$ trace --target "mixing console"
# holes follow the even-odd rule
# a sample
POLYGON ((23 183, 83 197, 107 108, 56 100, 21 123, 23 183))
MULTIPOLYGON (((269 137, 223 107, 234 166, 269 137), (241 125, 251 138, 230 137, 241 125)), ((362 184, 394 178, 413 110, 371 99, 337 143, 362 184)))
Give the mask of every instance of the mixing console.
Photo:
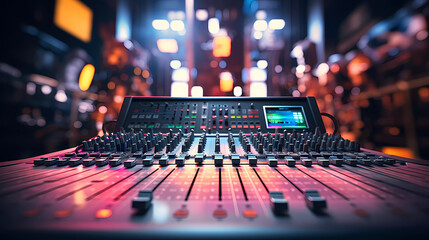
POLYGON ((0 228, 7 239, 31 237, 58 238, 100 238, 107 239, 130 238, 233 238, 345 238, 352 239, 389 237, 390 239, 421 238, 428 234, 429 218, 429 166, 423 161, 400 158, 360 148, 359 144, 336 135, 326 133, 314 98, 148 98, 130 97, 125 100, 114 132, 83 141, 79 147, 33 158, 2 163, 0 167, 0 228))

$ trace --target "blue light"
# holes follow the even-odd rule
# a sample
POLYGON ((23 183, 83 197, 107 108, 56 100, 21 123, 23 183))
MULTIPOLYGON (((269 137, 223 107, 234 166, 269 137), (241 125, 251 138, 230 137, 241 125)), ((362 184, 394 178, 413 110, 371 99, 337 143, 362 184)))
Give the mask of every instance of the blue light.
POLYGON ((223 60, 219 62, 219 67, 223 69, 226 68, 227 64, 224 60, 223 60))

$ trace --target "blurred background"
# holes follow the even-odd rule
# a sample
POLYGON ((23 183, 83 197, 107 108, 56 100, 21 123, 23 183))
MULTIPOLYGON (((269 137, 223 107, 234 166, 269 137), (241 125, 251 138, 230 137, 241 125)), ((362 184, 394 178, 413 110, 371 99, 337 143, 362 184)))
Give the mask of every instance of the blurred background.
MULTIPOLYGON (((29 157, 75 146, 82 140, 100 134, 103 122, 117 119, 124 96, 130 95, 145 96, 316 96, 321 111, 333 114, 340 123, 340 133, 343 137, 358 141, 365 147, 410 158, 429 159, 429 44, 428 33, 429 5, 426 0, 402 1, 380 0, 347 1, 335 0, 159 0, 108 0, 104 1, 86 0, 43 0, 39 1, 9 1, 1 7, 0 90, 1 161, 29 157)), ((332 131, 331 123, 326 121, 328 131, 332 131)))

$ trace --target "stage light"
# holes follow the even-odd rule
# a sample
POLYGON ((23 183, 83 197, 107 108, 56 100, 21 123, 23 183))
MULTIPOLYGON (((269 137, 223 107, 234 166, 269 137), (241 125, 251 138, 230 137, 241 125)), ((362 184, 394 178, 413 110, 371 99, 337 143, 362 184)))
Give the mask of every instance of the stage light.
POLYGON ((170 63, 170 67, 173 69, 179 69, 181 66, 181 62, 178 60, 171 60, 170 63))
POLYGON ((233 94, 234 92, 234 96, 238 97, 242 96, 242 88, 240 86, 236 86, 235 88, 234 86, 233 94))
POLYGON ((107 107, 105 106, 100 106, 98 110, 99 110, 99 113, 104 114, 108 113, 107 112, 107 107))
POLYGON ((321 76, 327 74, 329 70, 330 69, 328 64, 326 63, 322 63, 317 67, 316 74, 317 76, 321 76))
POLYGON ((142 72, 142 71, 139 67, 135 67, 133 71, 133 73, 137 76, 141 74, 142 72))
POLYGON ((90 8, 80 1, 57 0, 55 5, 54 14, 54 24, 63 30, 67 32, 77 38, 85 42, 89 42, 91 39, 92 28, 93 22, 93 13, 90 8))
POLYGON ((292 96, 295 97, 300 97, 301 95, 301 94, 298 90, 294 90, 292 93, 292 96))
POLYGON ((123 44, 125 45, 123 46, 129 50, 133 49, 134 47, 134 43, 133 45, 132 41, 129 40, 125 40, 123 44))
POLYGON ((257 67, 261 69, 266 69, 268 65, 268 62, 265 60, 261 60, 257 61, 257 67))
POLYGON ((193 86, 191 89, 191 96, 194 97, 203 97, 203 88, 200 86, 193 86))
POLYGON ((64 90, 58 90, 55 96, 55 100, 59 101, 57 102, 61 102, 63 103, 67 101, 67 99, 68 99, 66 94, 64 90))
POLYGON ((252 82, 250 85, 250 97, 266 97, 267 95, 267 86, 265 82, 252 82))
POLYGON ((208 19, 208 11, 204 9, 199 9, 195 11, 197 12, 196 13, 195 15, 197 20, 202 21, 204 21, 208 19))
POLYGON ((188 68, 184 67, 181 67, 173 71, 172 74, 172 80, 175 81, 188 82, 189 80, 189 72, 188 68))
POLYGON ((208 21, 208 29, 210 33, 214 35, 218 33, 220 29, 219 22, 220 21, 216 18, 210 18, 208 21))
POLYGON ((283 69, 284 68, 280 65, 276 65, 274 69, 276 73, 280 73, 283 69))
POLYGON ((170 26, 173 31, 183 31, 185 28, 184 22, 180 20, 175 20, 171 21, 171 22, 170 26))
POLYGON ((268 25, 266 21, 264 20, 256 20, 253 25, 254 30, 259 31, 263 31, 267 30, 268 25))
POLYGON ((220 37, 215 37, 213 40, 213 56, 216 57, 229 57, 231 53, 231 38, 228 36, 222 36, 220 37))
POLYGON ((219 67, 223 69, 226 68, 227 64, 226 61, 223 60, 219 62, 219 67))
MULTIPOLYGON (((116 31, 115 36, 118 41, 123 42, 131 38, 131 21, 130 6, 128 1, 118 1, 117 3, 116 18, 116 31)), ((74 1, 72 2, 76 2, 78 1, 74 1)))
POLYGON ((28 95, 34 95, 36 92, 36 84, 35 84, 31 82, 27 83, 26 87, 26 91, 28 95))
POLYGON ((157 46, 159 50, 160 51, 166 53, 176 53, 178 50, 178 45, 176 39, 161 39, 157 40, 157 46))
POLYGON ((268 25, 270 29, 276 30, 280 30, 284 28, 285 24, 285 21, 282 19, 273 19, 269 21, 269 25, 268 25))
POLYGON ((81 71, 79 78, 79 88, 83 91, 84 91, 88 90, 91 84, 94 77, 95 71, 95 67, 91 64, 86 64, 81 71))
POLYGON ((45 95, 49 95, 52 91, 52 88, 51 87, 47 85, 43 85, 41 88, 41 92, 45 95))
POLYGON ((304 73, 305 71, 305 65, 298 65, 296 68, 296 73, 304 73))
POLYGON ((171 97, 188 97, 188 83, 186 82, 172 82, 171 87, 171 97))
POLYGON ((255 15, 256 19, 261 20, 266 18, 267 16, 267 15, 266 11, 262 10, 258 10, 255 15))
POLYGON ((223 92, 229 92, 233 90, 233 78, 231 73, 229 72, 223 72, 219 74, 220 82, 220 90, 223 92))
POLYGON ((149 78, 150 74, 148 70, 143 70, 142 73, 142 77, 146 79, 149 78))
POLYGON ((262 39, 263 35, 264 34, 260 31, 256 31, 253 33, 253 37, 257 40, 258 40, 262 39))
POLYGON ((267 80, 267 71, 265 69, 261 69, 256 67, 251 67, 253 68, 250 68, 249 76, 249 80, 253 82, 262 82, 267 80))
POLYGON ((163 19, 155 19, 157 20, 153 20, 152 23, 153 28, 157 30, 167 30, 169 27, 169 22, 167 20, 163 19))

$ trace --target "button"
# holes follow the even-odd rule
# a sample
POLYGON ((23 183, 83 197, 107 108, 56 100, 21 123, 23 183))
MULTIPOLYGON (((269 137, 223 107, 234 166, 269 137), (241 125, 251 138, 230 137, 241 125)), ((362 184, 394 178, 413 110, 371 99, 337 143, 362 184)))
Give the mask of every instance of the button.
POLYGON ((33 217, 38 215, 42 212, 41 211, 40 209, 30 209, 32 210, 25 211, 23 214, 24 217, 33 217))
POLYGON ((176 210, 173 215, 175 217, 180 219, 183 218, 187 217, 189 215, 189 211, 185 208, 181 208, 183 209, 176 210))
POLYGON ((144 213, 150 208, 152 204, 153 194, 151 190, 143 190, 139 191, 138 195, 132 202, 132 208, 137 210, 140 213, 144 213))
POLYGON ((213 212, 213 216, 216 218, 221 219, 227 217, 227 211, 223 209, 219 208, 217 209, 213 212))
POLYGON ((327 206, 326 199, 320 196, 319 192, 316 190, 305 190, 304 194, 305 196, 305 201, 308 208, 315 212, 320 212, 325 209, 327 208, 327 206))
POLYGON ((245 209, 243 212, 243 216, 246 218, 251 218, 249 219, 255 218, 259 215, 258 214, 256 210, 250 209, 245 209))
POLYGON ((54 213, 55 218, 65 218, 69 216, 72 212, 71 210, 59 210, 54 213))
POLYGON ((368 212, 362 209, 355 209, 353 212, 354 214, 360 217, 369 217, 370 215, 368 212))
POLYGON ((97 211, 95 215, 97 217, 95 218, 103 219, 108 218, 112 215, 112 211, 109 209, 101 209, 97 211))
POLYGON ((284 215, 288 209, 288 202, 284 197, 283 193, 281 192, 269 192, 270 198, 270 204, 273 211, 276 215, 284 215))

